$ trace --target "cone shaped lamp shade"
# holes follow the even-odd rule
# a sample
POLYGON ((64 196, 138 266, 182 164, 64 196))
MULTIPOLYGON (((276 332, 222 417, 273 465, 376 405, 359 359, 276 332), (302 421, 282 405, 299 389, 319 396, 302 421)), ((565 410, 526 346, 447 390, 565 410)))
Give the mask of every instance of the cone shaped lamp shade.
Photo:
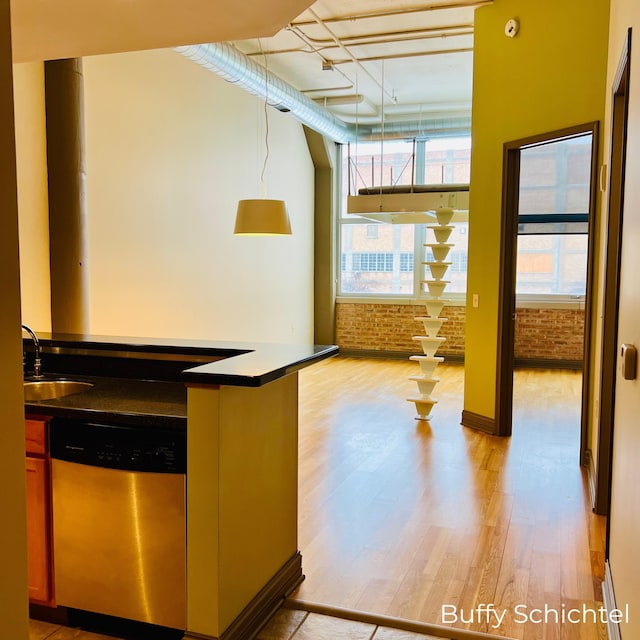
POLYGON ((286 235, 292 233, 288 215, 284 201, 268 199, 249 199, 239 201, 238 206, 234 234, 247 235, 286 235))

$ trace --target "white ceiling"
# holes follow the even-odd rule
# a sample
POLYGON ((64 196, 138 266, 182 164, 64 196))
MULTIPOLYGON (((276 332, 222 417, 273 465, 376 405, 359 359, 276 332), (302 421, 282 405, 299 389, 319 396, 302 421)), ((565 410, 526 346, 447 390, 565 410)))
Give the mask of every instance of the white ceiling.
POLYGON ((11 0, 12 44, 15 62, 45 60, 213 42, 232 41, 237 48, 312 99, 317 101, 347 123, 375 124, 396 121, 420 122, 445 117, 469 117, 471 101, 473 29, 474 9, 493 0, 315 0, 245 0, 232 5, 225 0, 41 0, 11 0))
POLYGON ((248 0, 231 4, 228 0, 11 0, 12 45, 14 62, 45 60, 213 42, 267 36, 275 33, 311 4, 311 0, 248 0))
POLYGON ((471 106, 474 9, 493 0, 403 0, 318 0, 273 37, 233 42, 240 50, 262 64, 266 63, 269 70, 347 122, 375 123, 381 121, 383 108, 385 121, 417 121, 442 117, 469 116, 471 106))

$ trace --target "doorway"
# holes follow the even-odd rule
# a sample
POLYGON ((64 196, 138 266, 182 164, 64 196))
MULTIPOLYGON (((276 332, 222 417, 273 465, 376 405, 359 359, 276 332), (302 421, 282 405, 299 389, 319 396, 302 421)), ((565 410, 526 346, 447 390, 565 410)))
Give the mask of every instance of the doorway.
POLYGON ((613 111, 611 141, 610 174, 608 212, 608 230, 605 263, 605 278, 603 300, 603 317, 600 389, 600 414, 598 424, 598 445, 593 492, 593 509, 599 515, 609 515, 610 504, 613 445, 614 404, 616 379, 618 327, 618 313, 620 293, 620 282, 624 196, 629 95, 631 33, 630 29, 619 63, 613 87, 613 111))
POLYGON ((596 193, 598 123, 594 122, 507 143, 504 147, 504 164, 499 315, 499 342, 496 409, 496 435, 511 436, 513 417, 513 373, 515 361, 516 290, 551 294, 584 295, 584 328, 582 334, 583 350, 580 455, 583 463, 587 446, 587 410, 589 399, 589 359, 591 330, 590 317, 594 240, 593 227, 596 193), (559 259, 563 248, 572 247, 576 257, 586 252, 586 270, 578 279, 568 260, 559 259), (529 282, 524 276, 527 261, 538 268, 531 267, 529 282), (587 175, 577 181, 573 176, 577 171, 587 175), (519 246, 528 248, 528 255, 518 251, 519 246), (580 163, 572 163, 571 158, 581 157, 580 163), (555 156, 553 162, 545 161, 545 157, 555 156), (544 172, 554 172, 553 180, 544 172))

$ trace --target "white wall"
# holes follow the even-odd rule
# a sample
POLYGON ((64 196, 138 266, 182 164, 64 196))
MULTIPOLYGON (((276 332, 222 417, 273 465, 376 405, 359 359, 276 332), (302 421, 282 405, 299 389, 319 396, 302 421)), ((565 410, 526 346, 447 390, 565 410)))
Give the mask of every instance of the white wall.
POLYGON ((84 58, 90 289, 90 324, 92 333, 280 342, 312 342, 313 331, 313 167, 300 123, 269 107, 269 160, 266 178, 270 197, 287 200, 294 235, 282 237, 234 237, 233 229, 237 199, 261 196, 260 174, 264 153, 264 103, 168 49, 146 52, 84 58))
POLYGON ((26 63, 14 65, 14 90, 19 221, 22 319, 36 331, 48 331, 51 329, 48 206, 45 109, 44 104, 44 67, 42 63, 26 63))
MULTIPOLYGON (((630 617, 621 624, 622 640, 631 640, 640 637, 640 577, 638 573, 640 562, 640 548, 637 543, 640 533, 640 494, 637 489, 640 484, 640 430, 638 426, 638 414, 640 410, 640 380, 622 380, 619 360, 615 396, 614 440, 612 466, 612 486, 609 549, 609 559, 617 605, 622 608, 629 604, 630 617)), ((637 178, 640 167, 640 33, 640 8, 636 0, 611 0, 611 11, 608 76, 607 84, 610 92, 613 86, 616 72, 629 26, 633 28, 633 40, 631 48, 629 102, 622 252, 620 278, 620 300, 618 322, 618 354, 622 342, 640 347, 640 324, 637 317, 640 312, 640 290, 638 286, 640 229, 640 184, 637 178)), ((605 136, 608 141, 611 134, 611 100, 609 96, 605 136)), ((606 216, 602 223, 606 228, 606 216)))

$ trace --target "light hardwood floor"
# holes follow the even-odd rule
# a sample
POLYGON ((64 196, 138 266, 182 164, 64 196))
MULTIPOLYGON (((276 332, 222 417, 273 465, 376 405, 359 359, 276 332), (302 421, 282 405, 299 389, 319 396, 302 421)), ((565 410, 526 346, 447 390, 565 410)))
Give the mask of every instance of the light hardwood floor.
POLYGON ((603 624, 592 622, 590 611, 600 608, 604 558, 605 519, 591 514, 584 472, 579 465, 579 413, 581 376, 578 372, 521 370, 515 376, 513 437, 504 440, 461 427, 463 366, 439 366, 437 374, 441 380, 433 395, 439 399, 429 423, 414 420, 415 408, 404 398, 415 394, 415 384, 406 378, 418 373, 416 364, 408 361, 374 360, 337 357, 300 372, 300 512, 299 539, 306 579, 293 597, 300 600, 431 623, 443 623, 442 609, 468 618, 478 605, 495 605, 497 612, 507 611, 501 624, 476 613, 473 623, 459 620, 452 626, 521 639, 590 640, 606 638, 603 624), (588 611, 585 624, 555 623, 555 616, 584 605, 588 611), (548 609, 547 624, 530 621, 533 608, 548 609))
MULTIPOLYGON (((590 513, 583 470, 578 466, 580 376, 575 372, 516 371, 514 433, 511 439, 495 438, 461 427, 463 367, 450 365, 437 368, 441 381, 433 395, 439 398, 431 423, 414 421, 414 407, 404 399, 416 391, 407 376, 418 374, 412 362, 336 358, 301 371, 300 383, 300 543, 306 580, 293 597, 299 600, 435 624, 442 623, 442 605, 453 605, 467 617, 480 604, 494 604, 498 612, 507 611, 501 626, 484 620, 452 626, 526 640, 600 640, 606 637, 602 624, 518 624, 513 607, 548 608, 559 612, 584 605, 594 609, 600 606, 604 553, 604 519, 590 513)), ((362 637, 386 640, 419 640, 422 636, 284 609, 260 635, 261 640, 334 640, 362 637)), ((29 640, 107 640, 105 636, 33 621, 29 640)))

